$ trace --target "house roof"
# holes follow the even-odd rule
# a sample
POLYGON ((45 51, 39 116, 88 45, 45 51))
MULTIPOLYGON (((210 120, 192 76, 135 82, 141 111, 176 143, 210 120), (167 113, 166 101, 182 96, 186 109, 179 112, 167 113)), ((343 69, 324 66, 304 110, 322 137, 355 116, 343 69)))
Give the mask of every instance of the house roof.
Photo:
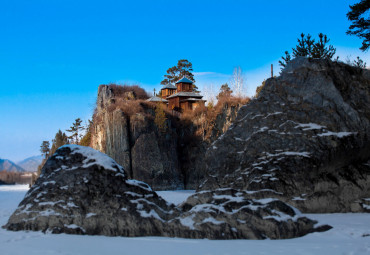
POLYGON ((197 93, 193 92, 179 92, 177 93, 172 95, 166 98, 170 99, 168 98, 181 97, 189 97, 202 98, 203 96, 197 93))
POLYGON ((145 101, 154 102, 163 102, 167 103, 169 101, 165 99, 158 97, 154 96, 150 98, 145 101))
POLYGON ((178 88, 176 86, 171 84, 168 84, 164 86, 164 88, 163 86, 161 90, 166 89, 172 89, 176 90, 178 88))
POLYGON ((185 77, 183 77, 183 78, 176 82, 176 84, 181 83, 188 83, 192 84, 194 82, 189 79, 185 77))

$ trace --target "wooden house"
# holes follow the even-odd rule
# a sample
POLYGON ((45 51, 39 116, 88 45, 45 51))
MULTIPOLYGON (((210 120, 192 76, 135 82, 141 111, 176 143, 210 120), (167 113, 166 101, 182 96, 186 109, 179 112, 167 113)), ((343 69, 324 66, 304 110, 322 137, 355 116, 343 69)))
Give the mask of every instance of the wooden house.
POLYGON ((181 112, 195 109, 200 106, 205 104, 205 100, 202 100, 203 96, 193 91, 193 82, 185 77, 176 82, 176 86, 169 84, 164 86, 161 90, 161 98, 168 100, 168 109, 177 111, 181 112))

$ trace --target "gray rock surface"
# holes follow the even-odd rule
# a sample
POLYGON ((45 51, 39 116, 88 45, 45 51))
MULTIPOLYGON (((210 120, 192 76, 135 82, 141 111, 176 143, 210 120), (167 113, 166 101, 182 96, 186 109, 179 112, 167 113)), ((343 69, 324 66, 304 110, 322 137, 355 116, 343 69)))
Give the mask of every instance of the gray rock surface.
POLYGON ((94 123, 92 135, 92 147, 108 155, 125 168, 128 176, 146 182, 155 190, 182 189, 184 188, 183 176, 178 161, 178 140, 176 129, 172 124, 171 120, 167 121, 167 129, 165 134, 159 131, 154 122, 154 110, 143 103, 139 108, 143 109, 135 114, 128 114, 118 108, 114 110, 109 110, 110 106, 120 100, 125 101, 137 99, 127 91, 123 96, 116 97, 112 88, 106 85, 101 85, 99 88, 96 116, 100 119, 94 123))
POLYGON ((256 193, 255 198, 278 198, 306 212, 360 212, 369 211, 370 181, 370 71, 326 60, 311 60, 304 58, 297 58, 291 62, 279 77, 268 79, 258 98, 240 109, 236 120, 226 133, 213 143, 207 151, 205 160, 208 173, 207 179, 199 189, 204 190, 213 190, 219 188, 232 188, 256 193))
POLYGON ((313 227, 317 222, 301 216, 296 209, 276 199, 251 199, 249 193, 230 189, 226 189, 209 192, 200 192, 193 195, 184 203, 178 207, 165 201, 160 197, 145 183, 127 178, 122 167, 106 155, 87 147, 72 145, 67 145, 58 149, 56 153, 48 160, 43 168, 42 173, 10 218, 4 228, 15 231, 22 230, 30 230, 57 233, 118 236, 162 236, 191 238, 232 239, 246 238, 251 239, 262 239, 269 238, 273 239, 298 237, 314 231, 322 231, 330 228, 329 226, 313 227))
POLYGON ((115 95, 114 89, 107 85, 101 85, 98 92, 97 109, 93 129, 91 146, 96 149, 108 155, 125 168, 129 177, 146 182, 155 190, 196 189, 205 177, 204 164, 204 157, 207 146, 225 132, 235 118, 237 111, 241 106, 225 106, 217 116, 208 135, 209 139, 195 136, 197 124, 181 122, 176 116, 167 114, 167 128, 165 133, 159 131, 154 122, 154 109, 143 104, 140 111, 135 114, 129 114, 118 108, 112 111, 111 106, 118 102, 135 100, 135 96, 115 95))

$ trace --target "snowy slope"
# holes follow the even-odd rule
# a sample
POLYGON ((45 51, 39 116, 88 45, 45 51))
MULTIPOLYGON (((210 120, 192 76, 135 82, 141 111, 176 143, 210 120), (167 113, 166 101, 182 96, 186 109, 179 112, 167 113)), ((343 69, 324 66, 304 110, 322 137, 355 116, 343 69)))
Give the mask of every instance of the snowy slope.
MULTIPOLYGON (((63 234, 58 235, 44 234, 40 232, 13 232, 0 229, 0 254, 52 254, 80 254, 84 255, 101 254, 148 254, 152 255, 161 254, 174 254, 178 255, 193 254, 199 255, 208 254, 285 254, 370 254, 370 214, 312 214, 308 216, 334 227, 326 232, 310 234, 300 238, 285 240, 201 240, 159 237, 126 238, 118 237, 92 236, 69 235, 63 234)), ((27 190, 27 186, 18 185, 16 186, 0 186, 0 225, 4 225, 11 214, 15 209, 24 196, 27 190)), ((185 191, 159 192, 163 197, 176 203, 180 203, 193 192, 185 191)))

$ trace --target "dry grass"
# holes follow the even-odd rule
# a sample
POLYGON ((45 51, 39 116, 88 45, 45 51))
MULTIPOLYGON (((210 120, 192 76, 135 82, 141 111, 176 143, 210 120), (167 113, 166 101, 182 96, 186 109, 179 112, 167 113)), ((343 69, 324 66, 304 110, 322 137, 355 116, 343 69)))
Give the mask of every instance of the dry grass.
POLYGON ((135 99, 140 99, 144 100, 149 98, 150 97, 146 91, 142 88, 137 85, 119 85, 111 83, 111 84, 106 85, 111 88, 116 98, 121 97, 122 97, 128 92, 133 92, 135 99))
POLYGON ((113 112, 114 110, 119 109, 123 111, 125 115, 130 116, 131 116, 138 113, 146 113, 145 109, 148 109, 149 105, 147 101, 143 100, 126 100, 119 98, 112 104, 111 104, 107 107, 107 111, 109 112, 113 112))
POLYGON ((217 104, 213 107, 199 107, 192 111, 186 112, 181 115, 181 121, 186 124, 193 123, 196 127, 195 135, 200 136, 203 140, 207 140, 211 135, 212 128, 214 127, 217 116, 226 108, 236 107, 240 107, 246 104, 250 101, 250 98, 242 97, 225 96, 218 99, 217 104))

